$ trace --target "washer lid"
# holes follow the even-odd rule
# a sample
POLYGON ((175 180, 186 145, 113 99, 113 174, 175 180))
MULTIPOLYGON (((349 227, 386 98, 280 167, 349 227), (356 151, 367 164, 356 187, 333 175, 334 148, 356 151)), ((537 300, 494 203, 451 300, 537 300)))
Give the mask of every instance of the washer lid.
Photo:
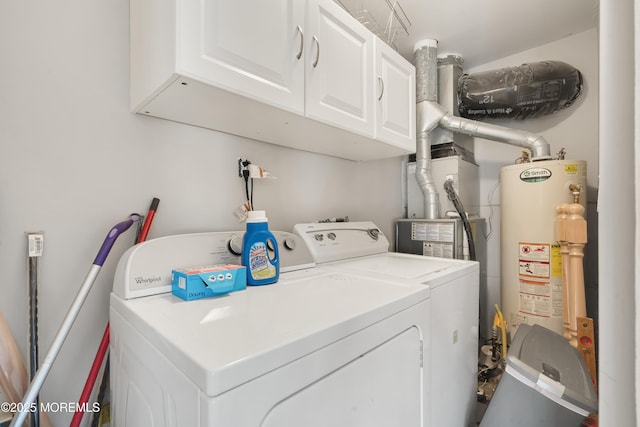
POLYGON ((324 264, 326 267, 356 274, 361 274, 380 279, 413 283, 420 283, 435 287, 479 269, 477 262, 416 255, 391 252, 324 264))
MULTIPOLYGON (((220 297, 186 302, 170 294, 125 300, 111 293, 111 309, 123 316, 208 396, 215 396, 317 350, 429 298, 429 289, 421 285, 390 283, 345 273, 325 271, 319 267, 281 275, 278 284, 252 287, 220 297)), ((125 329, 115 333, 126 334, 125 329)))

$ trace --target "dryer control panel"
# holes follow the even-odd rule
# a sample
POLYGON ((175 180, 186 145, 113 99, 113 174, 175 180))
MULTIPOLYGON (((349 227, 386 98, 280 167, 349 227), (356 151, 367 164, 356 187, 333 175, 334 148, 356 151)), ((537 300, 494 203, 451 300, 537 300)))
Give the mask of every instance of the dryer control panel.
MULTIPOLYGON (((124 253, 118 264, 114 278, 113 293, 124 299, 128 299, 171 292, 171 269, 204 265, 227 264, 239 264, 244 231, 210 232, 167 236, 146 241, 132 247, 124 253)), ((314 267, 315 263, 309 250, 300 237, 291 233, 279 231, 272 231, 277 241, 280 260, 280 271, 284 272, 314 267)))

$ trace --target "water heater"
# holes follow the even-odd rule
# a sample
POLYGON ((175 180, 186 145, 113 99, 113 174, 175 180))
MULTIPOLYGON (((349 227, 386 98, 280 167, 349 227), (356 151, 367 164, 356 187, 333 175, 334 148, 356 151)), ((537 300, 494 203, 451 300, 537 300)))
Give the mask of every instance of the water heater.
POLYGON ((501 194, 501 307, 508 325, 508 330, 512 338, 519 324, 539 324, 562 335, 563 331, 562 266, 560 248, 555 239, 554 225, 557 213, 556 208, 560 203, 573 203, 573 195, 569 187, 574 184, 580 187, 580 203, 586 207, 586 162, 578 160, 549 160, 530 163, 522 163, 503 167, 500 174, 501 194))

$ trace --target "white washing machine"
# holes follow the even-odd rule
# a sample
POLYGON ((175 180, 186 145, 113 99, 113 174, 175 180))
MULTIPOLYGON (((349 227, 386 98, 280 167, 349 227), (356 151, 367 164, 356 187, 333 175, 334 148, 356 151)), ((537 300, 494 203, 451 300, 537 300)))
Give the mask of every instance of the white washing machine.
POLYGON ((434 427, 467 427, 475 419, 479 320, 479 266, 477 262, 389 252, 389 242, 380 230, 372 222, 346 222, 342 223, 323 223, 299 224, 294 227, 294 232, 302 237, 311 251, 318 266, 338 272, 358 275, 391 283, 420 284, 430 290, 429 328, 430 352, 427 356, 430 381, 428 385, 430 397, 429 424, 434 427))
POLYGON ((223 263, 238 263, 240 258, 229 249, 237 248, 243 232, 228 232, 171 236, 148 241, 130 248, 119 261, 110 300, 112 423, 116 427, 193 426, 241 427, 263 426, 278 427, 340 426, 347 427, 428 426, 428 371, 425 367, 429 343, 429 288, 421 285, 395 282, 317 267, 303 241, 292 233, 276 232, 282 273, 276 284, 255 287, 214 298, 184 301, 170 293, 170 273, 172 268, 223 263))

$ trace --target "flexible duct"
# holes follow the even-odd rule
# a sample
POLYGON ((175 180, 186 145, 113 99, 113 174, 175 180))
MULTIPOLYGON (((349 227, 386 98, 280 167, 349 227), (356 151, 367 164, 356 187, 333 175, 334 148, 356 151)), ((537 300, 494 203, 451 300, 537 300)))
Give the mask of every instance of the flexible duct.
POLYGON ((437 103, 437 40, 426 40, 417 44, 414 53, 416 68, 416 115, 417 134, 416 139, 416 179, 425 199, 425 219, 439 219, 439 195, 431 175, 431 132, 438 124, 439 118, 429 115, 429 105, 437 103))

